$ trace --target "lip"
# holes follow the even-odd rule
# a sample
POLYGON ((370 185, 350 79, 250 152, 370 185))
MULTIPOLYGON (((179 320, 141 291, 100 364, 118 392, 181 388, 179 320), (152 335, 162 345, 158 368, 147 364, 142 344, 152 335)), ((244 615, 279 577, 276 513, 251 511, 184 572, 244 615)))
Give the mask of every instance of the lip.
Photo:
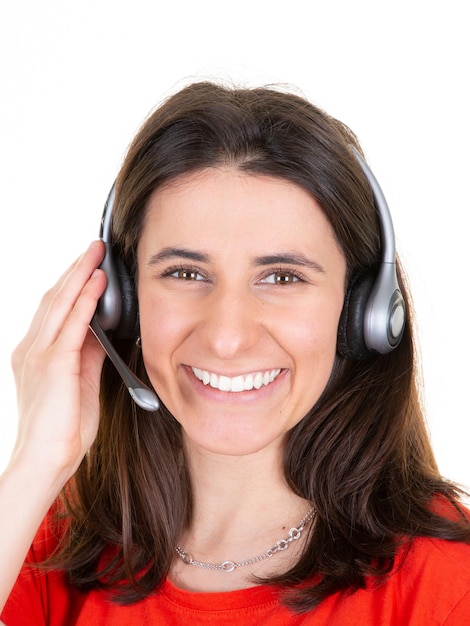
MULTIPOLYGON (((207 398, 215 401, 230 402, 239 402, 252 401, 256 399, 261 399, 271 394, 277 389, 284 379, 288 370, 279 368, 268 370, 258 370, 245 374, 241 374, 234 376, 229 376, 218 374, 216 375, 223 378, 237 379, 240 375, 245 378, 260 373, 263 375, 267 373, 273 379, 267 384, 262 384, 257 389, 254 385, 252 388, 240 391, 227 391, 203 382, 197 376, 193 370, 208 371, 186 365, 185 364, 182 368, 193 387, 197 390, 199 394, 207 398)), ((221 385, 224 386, 224 380, 221 385)))

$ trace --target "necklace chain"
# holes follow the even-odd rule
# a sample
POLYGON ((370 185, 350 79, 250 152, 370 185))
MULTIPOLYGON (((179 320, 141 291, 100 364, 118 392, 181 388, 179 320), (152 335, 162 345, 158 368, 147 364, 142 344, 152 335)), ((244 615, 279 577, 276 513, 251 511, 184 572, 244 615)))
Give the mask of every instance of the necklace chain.
POLYGON ((208 570, 219 570, 229 573, 240 567, 248 566, 272 557, 277 553, 286 550, 292 542, 300 539, 302 533, 307 523, 313 519, 315 515, 315 511, 312 507, 302 519, 297 526, 290 529, 288 535, 285 539, 278 540, 275 545, 263 553, 255 557, 238 562, 227 560, 220 564, 208 563, 193 559, 190 553, 186 552, 178 545, 175 546, 175 550, 185 564, 194 566, 208 570))

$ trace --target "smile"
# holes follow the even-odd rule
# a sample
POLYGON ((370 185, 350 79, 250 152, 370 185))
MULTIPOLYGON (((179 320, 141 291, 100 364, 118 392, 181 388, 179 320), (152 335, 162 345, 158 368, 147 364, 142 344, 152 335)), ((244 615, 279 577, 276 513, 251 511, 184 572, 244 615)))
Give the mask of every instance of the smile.
POLYGON ((232 377, 217 374, 204 370, 193 367, 191 367, 194 374, 204 385, 208 385, 221 391, 230 392, 238 392, 249 391, 253 389, 259 389, 263 386, 267 386, 275 380, 280 373, 282 369, 276 369, 263 372, 258 372, 232 377))

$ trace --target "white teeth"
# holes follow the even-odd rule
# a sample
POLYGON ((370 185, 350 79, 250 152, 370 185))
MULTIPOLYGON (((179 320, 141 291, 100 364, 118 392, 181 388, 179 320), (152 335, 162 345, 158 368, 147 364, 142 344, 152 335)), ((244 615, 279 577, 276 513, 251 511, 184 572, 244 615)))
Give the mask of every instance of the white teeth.
POLYGON ((244 390, 251 390, 253 387, 253 374, 248 374, 248 375, 244 377, 244 390))
POLYGON ((194 375, 205 385, 209 385, 216 389, 227 392, 239 392, 252 390, 254 388, 259 389, 263 386, 267 386, 277 378, 281 370, 277 369, 263 372, 258 372, 231 377, 220 375, 193 367, 192 368, 194 375))
MULTIPOLYGON (((220 375, 218 378, 218 383, 217 387, 221 390, 224 391, 230 391, 231 389, 231 380, 229 377, 220 375)), ((212 376, 211 378, 211 385, 212 383, 212 376)))
POLYGON ((256 389, 260 389, 263 384, 263 374, 259 372, 254 375, 254 379, 253 384, 256 389))
POLYGON ((230 390, 234 392, 239 392, 244 390, 245 386, 244 376, 240 375, 231 379, 231 388, 230 390))

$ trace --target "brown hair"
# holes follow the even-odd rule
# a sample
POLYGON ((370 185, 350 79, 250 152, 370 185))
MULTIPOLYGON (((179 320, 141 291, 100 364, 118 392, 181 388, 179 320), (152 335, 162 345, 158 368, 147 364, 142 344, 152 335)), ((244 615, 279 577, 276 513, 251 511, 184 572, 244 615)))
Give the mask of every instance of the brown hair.
MULTIPOLYGON (((393 569, 400 542, 418 535, 470 541, 470 526, 459 516, 452 521, 434 511, 433 503, 440 494, 458 508, 459 489, 440 477, 428 439, 419 398, 410 301, 400 268, 399 275, 408 308, 408 321, 400 346, 391 354, 352 361, 338 355, 328 386, 308 415, 289 433, 285 448, 284 473, 293 491, 312 503, 318 512, 303 554, 289 572, 264 582, 290 588, 303 581, 302 590, 285 598, 299 612, 312 608, 332 592, 362 588, 368 575, 386 576, 393 569)), ((136 271, 136 249, 149 196, 155 189, 189 172, 229 164, 245 172, 281 177, 304 187, 318 201, 333 227, 346 258, 349 279, 377 265, 380 246, 377 221, 370 189, 349 146, 360 147, 349 129, 301 97, 270 88, 239 89, 198 82, 171 97, 148 118, 131 145, 117 181, 117 198, 114 215, 114 241, 133 275, 136 271)), ((177 539, 192 517, 191 485, 184 458, 179 424, 163 406, 155 416, 134 406, 115 371, 106 362, 102 378, 102 415, 97 439, 79 469, 67 497, 71 528, 59 559, 72 583, 83 590, 107 586, 117 601, 132 602, 158 589, 170 569, 177 539)), ((133 341, 120 340, 117 347, 140 377, 148 381, 142 358, 133 341)))

